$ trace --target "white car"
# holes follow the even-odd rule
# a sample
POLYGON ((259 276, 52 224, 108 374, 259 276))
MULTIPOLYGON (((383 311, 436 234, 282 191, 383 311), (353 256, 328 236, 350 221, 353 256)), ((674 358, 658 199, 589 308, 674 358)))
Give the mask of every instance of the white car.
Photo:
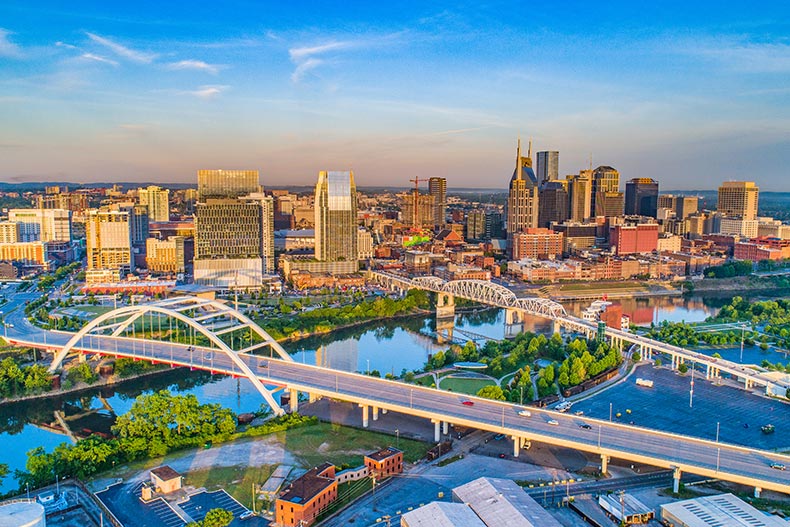
POLYGON ((518 412, 518 415, 525 417, 531 417, 531 412, 528 410, 525 409, 518 412))
POLYGON ((547 424, 555 426, 558 426, 559 424, 559 422, 558 421, 554 419, 551 419, 547 421, 547 424))

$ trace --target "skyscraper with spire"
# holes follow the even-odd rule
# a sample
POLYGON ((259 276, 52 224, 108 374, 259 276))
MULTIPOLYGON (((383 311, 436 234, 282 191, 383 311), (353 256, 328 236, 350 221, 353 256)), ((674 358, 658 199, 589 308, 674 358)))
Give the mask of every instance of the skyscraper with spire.
POLYGON ((530 139, 527 156, 521 156, 521 144, 519 138, 517 148, 516 166, 510 182, 509 193, 507 205, 507 243, 508 253, 512 258, 513 242, 513 236, 517 233, 529 228, 536 228, 538 224, 538 181, 532 167, 531 141, 530 139))

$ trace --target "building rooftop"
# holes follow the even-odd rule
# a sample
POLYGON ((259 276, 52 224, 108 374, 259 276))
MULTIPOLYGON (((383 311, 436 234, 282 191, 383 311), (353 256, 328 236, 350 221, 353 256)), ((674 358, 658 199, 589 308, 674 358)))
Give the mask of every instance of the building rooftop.
POLYGON ((507 525, 509 527, 560 527, 560 524, 519 486, 514 481, 503 479, 482 477, 454 489, 453 494, 454 500, 466 502, 488 527, 507 525))
POLYGON ((408 527, 485 527, 486 524, 481 521, 478 517, 467 505, 459 503, 433 502, 403 515, 401 525, 408 527))
POLYGON ((365 455, 365 457, 372 459, 376 461, 381 461, 402 452, 402 451, 393 447, 387 447, 387 448, 365 455))
POLYGON ((151 470, 151 474, 154 475, 163 481, 167 481, 181 477, 182 476, 169 466, 166 465, 155 468, 151 470))
POLYGON ((671 516, 682 522, 688 527, 787 527, 788 524, 779 517, 765 514, 730 493, 703 497, 661 505, 662 519, 671 516))
POLYGON ((310 470, 292 482, 281 494, 278 499, 299 504, 308 502, 327 488, 335 481, 333 477, 329 477, 318 475, 324 472, 329 468, 333 466, 331 463, 325 463, 310 470))

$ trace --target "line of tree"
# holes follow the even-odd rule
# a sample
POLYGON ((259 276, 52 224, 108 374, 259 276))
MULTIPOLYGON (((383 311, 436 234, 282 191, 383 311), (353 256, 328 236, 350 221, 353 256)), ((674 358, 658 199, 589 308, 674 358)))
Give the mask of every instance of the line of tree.
POLYGON ((569 343, 567 347, 569 354, 560 365, 557 371, 557 381, 562 388, 575 386, 583 382, 617 366, 621 363, 622 359, 620 352, 605 342, 591 341, 595 348, 592 354, 588 348, 590 341, 580 339, 576 339, 569 343))
POLYGON ((0 361, 0 398, 18 397, 38 394, 50 390, 52 386, 51 377, 46 367, 37 364, 31 365, 20 365, 13 357, 8 357, 0 361))
POLYGON ((753 262, 750 260, 733 260, 717 266, 712 266, 705 269, 704 276, 711 278, 727 278, 739 276, 747 276, 753 273, 753 262))

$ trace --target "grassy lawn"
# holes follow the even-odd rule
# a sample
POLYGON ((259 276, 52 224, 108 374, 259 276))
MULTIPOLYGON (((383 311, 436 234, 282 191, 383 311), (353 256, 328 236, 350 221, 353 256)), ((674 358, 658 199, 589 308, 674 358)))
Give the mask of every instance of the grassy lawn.
POLYGON ((312 467, 328 461, 338 466, 346 464, 352 467, 362 465, 364 454, 388 446, 397 446, 404 451, 404 460, 410 463, 423 458, 431 445, 421 442, 402 438, 398 439, 392 435, 373 432, 327 423, 317 424, 277 433, 278 440, 282 442, 287 450, 292 453, 307 466, 312 467))
POLYGON ((644 285, 633 282, 595 282, 593 283, 573 283, 563 284, 558 288, 562 291, 611 290, 615 289, 624 290, 635 290, 639 291, 647 289, 644 285))
POLYGON ((423 386, 427 386, 429 387, 433 384, 434 380, 433 381, 433 376, 429 375, 428 375, 415 379, 415 384, 423 386))
MULTIPOLYGON (((254 466, 214 467, 195 470, 187 473, 185 479, 186 484, 198 487, 204 487, 209 491, 224 489, 231 495, 248 508, 252 509, 252 492, 253 484, 260 485, 266 481, 274 470, 275 465, 254 466)), ((256 510, 260 510, 262 504, 258 501, 256 505, 256 510)))
POLYGON ((113 310, 112 306, 95 305, 97 306, 89 305, 80 305, 78 306, 72 306, 66 309, 78 311, 85 315, 92 316, 97 316, 113 310))
POLYGON ((440 388, 444 390, 449 390, 454 392, 475 395, 481 389, 486 386, 495 385, 495 381, 491 379, 480 379, 474 378, 470 379, 464 378, 455 378, 445 377, 440 380, 440 388))

